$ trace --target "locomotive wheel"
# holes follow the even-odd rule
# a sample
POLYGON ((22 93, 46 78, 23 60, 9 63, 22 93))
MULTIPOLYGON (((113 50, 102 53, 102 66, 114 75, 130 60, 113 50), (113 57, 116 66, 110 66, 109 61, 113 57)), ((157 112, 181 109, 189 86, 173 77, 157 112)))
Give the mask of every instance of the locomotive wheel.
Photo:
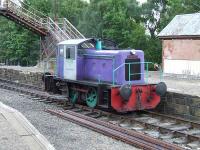
POLYGON ((79 93, 77 92, 79 91, 71 90, 69 94, 70 101, 74 104, 77 102, 79 93))
POLYGON ((86 95, 86 102, 89 107, 94 108, 97 104, 97 92, 95 88, 90 88, 87 94, 86 95))

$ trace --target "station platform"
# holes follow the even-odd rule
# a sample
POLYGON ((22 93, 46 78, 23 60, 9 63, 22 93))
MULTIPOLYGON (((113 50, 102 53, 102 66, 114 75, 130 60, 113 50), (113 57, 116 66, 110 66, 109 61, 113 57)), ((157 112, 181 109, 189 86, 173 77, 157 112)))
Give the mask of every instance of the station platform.
POLYGON ((200 79, 196 78, 187 78, 183 76, 184 77, 179 76, 169 75, 166 74, 160 75, 160 72, 158 71, 150 71, 149 73, 148 82, 153 83, 164 82, 166 83, 168 92, 173 92, 181 94, 185 94, 189 95, 196 96, 200 97, 200 79))
POLYGON ((55 150, 55 149, 47 140, 44 136, 40 134, 38 130, 19 112, 16 110, 0 102, 0 150, 55 150))

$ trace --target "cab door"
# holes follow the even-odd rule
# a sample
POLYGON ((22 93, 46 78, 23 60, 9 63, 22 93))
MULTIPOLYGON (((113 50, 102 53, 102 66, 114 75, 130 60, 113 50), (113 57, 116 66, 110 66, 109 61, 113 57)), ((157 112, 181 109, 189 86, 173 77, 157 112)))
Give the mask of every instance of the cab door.
POLYGON ((64 66, 64 79, 75 80, 76 80, 77 72, 77 63, 76 59, 77 55, 77 51, 75 46, 71 46, 67 45, 65 47, 65 51, 64 66))
POLYGON ((64 58, 65 60, 64 53, 64 45, 59 45, 57 49, 57 60, 56 58, 57 62, 57 77, 61 78, 62 80, 64 77, 64 58))

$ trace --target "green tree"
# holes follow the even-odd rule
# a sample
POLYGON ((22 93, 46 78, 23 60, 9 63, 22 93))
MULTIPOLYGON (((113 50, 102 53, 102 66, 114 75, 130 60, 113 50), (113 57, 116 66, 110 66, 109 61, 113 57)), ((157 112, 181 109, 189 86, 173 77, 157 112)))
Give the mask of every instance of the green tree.
POLYGON ((152 38, 155 38, 156 36, 156 31, 157 33, 159 28, 161 17, 165 12, 166 10, 167 0, 147 0, 147 3, 144 3, 142 6, 142 16, 146 27, 149 31, 150 34, 152 38))
POLYGON ((183 14, 192 13, 196 13, 200 11, 200 1, 198 0, 168 0, 167 3, 167 4, 165 11, 166 12, 161 15, 159 30, 160 32, 176 15, 183 14))
MULTIPOLYGON (((85 35, 89 37, 99 37, 112 39, 116 41, 119 45, 120 47, 125 48, 134 46, 136 47, 145 40, 145 30, 143 26, 141 26, 140 21, 141 20, 140 13, 140 8, 137 1, 135 0, 117 0, 119 1, 111 0, 100 0, 102 1, 95 0, 91 0, 90 4, 89 5, 85 11, 82 16, 82 18, 78 27, 81 31, 85 35), (141 41, 134 39, 137 37, 144 37, 143 41, 141 41), (138 35, 135 34, 140 34, 138 35)), ((139 45, 143 45, 145 44, 141 44, 139 45)))
POLYGON ((17 65, 17 64, 24 65, 34 65, 38 62, 37 61, 39 54, 39 50, 38 52, 39 46, 38 41, 39 37, 36 35, 25 29, 2 17, 0 17, 0 27, 1 25, 0 32, 3 34, 0 34, 0 44, 1 42, 0 49, 0 59, 11 63, 17 65))
MULTIPOLYGON (((145 51, 146 60, 161 63, 161 44, 160 40, 156 38, 156 35, 170 22, 175 15, 186 13, 194 13, 200 10, 200 0, 149 0, 141 6, 136 0, 92 0, 88 3, 82 0, 31 0, 24 0, 24 6, 31 11, 35 11, 38 10, 48 16, 55 18, 55 14, 59 18, 65 17, 83 33, 87 37, 99 37, 112 39, 118 43, 121 49, 130 48, 141 49, 145 51)), ((13 23, 2 17, 0 17, 0 59, 4 59, 18 63, 18 61, 21 65, 32 64, 36 64, 37 59, 39 56, 39 37, 31 32, 13 23)))

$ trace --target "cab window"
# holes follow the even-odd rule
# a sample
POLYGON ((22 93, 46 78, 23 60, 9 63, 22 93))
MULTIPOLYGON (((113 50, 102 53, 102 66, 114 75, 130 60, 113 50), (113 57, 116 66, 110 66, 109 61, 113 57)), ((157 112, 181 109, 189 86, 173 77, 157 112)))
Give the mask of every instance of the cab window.
POLYGON ((66 59, 70 59, 75 60, 75 47, 74 46, 72 47, 66 47, 66 59))
POLYGON ((58 54, 60 57, 64 57, 64 45, 60 45, 58 50, 58 54))

